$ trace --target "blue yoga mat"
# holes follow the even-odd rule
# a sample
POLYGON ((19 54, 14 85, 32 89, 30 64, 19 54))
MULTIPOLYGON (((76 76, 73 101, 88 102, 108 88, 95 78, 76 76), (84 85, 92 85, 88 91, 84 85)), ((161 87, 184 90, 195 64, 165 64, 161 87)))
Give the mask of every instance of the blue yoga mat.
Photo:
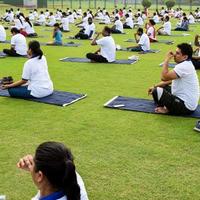
MULTIPOLYGON (((69 105, 86 97, 88 95, 84 94, 76 94, 68 92, 58 91, 54 91, 53 94, 43 98, 35 98, 23 99, 26 100, 33 101, 43 103, 55 105, 60 106, 64 106, 62 107, 69 105)), ((4 90, 0 89, 0 96, 6 97, 10 97, 10 96, 7 90, 4 90)))
MULTIPOLYGON (((157 40, 159 41, 155 42, 155 44, 158 43, 168 44, 172 44, 175 42, 171 40, 157 40)), ((125 40, 125 42, 131 42, 136 43, 134 39, 129 39, 125 40)))
MULTIPOLYGON (((68 57, 60 59, 60 61, 67 62, 71 62, 86 63, 91 63, 91 61, 89 59, 85 58, 69 58, 68 57)), ((133 63, 137 62, 137 60, 117 60, 111 63, 104 63, 105 64, 135 64, 133 63)), ((96 63, 94 64, 98 64, 98 63, 96 63)), ((99 63, 100 64, 103 64, 101 63, 99 63)))
POLYGON ((155 50, 153 49, 145 51, 138 51, 140 52, 136 51, 132 51, 131 48, 123 48, 123 47, 119 49, 115 49, 118 51, 123 51, 134 52, 138 52, 140 54, 155 53, 157 53, 161 51, 159 50, 155 50))
MULTIPOLYGON (((156 106, 153 100, 142 99, 129 97, 117 96, 113 98, 105 104, 103 105, 108 108, 112 108, 124 110, 135 111, 149 113, 157 114, 159 113, 155 113, 154 109, 155 111, 156 106)), ((200 106, 197 107, 197 108, 192 114, 188 115, 184 115, 181 117, 189 117, 200 118, 200 106)))
MULTIPOLYGON (((174 68, 176 64, 177 63, 170 63, 167 65, 171 68, 174 68)), ((159 66, 162 67, 163 65, 163 63, 160 63, 159 66)))

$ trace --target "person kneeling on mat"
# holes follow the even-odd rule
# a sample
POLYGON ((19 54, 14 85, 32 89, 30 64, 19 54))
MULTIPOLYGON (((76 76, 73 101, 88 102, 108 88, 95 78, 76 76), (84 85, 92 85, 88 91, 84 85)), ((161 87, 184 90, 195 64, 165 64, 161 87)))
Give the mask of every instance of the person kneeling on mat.
POLYGON ((175 54, 171 51, 168 53, 163 64, 161 75, 161 80, 163 81, 152 87, 149 88, 148 93, 152 95, 154 100, 157 105, 155 112, 160 113, 164 113, 162 114, 168 113, 176 115, 184 115, 192 113, 197 108, 199 99, 199 82, 197 74, 195 70, 194 66, 191 61, 193 51, 191 45, 186 43, 178 44, 175 54), (170 71, 168 70, 169 61, 173 58, 176 63, 177 63, 174 69, 170 71), (171 83, 171 88, 170 86, 171 83))
POLYGON ((13 36, 12 35, 11 42, 11 48, 9 49, 3 49, 3 53, 8 54, 6 55, 15 57, 20 56, 26 56, 27 54, 27 49, 26 38, 22 35, 18 29, 14 27, 14 28, 11 29, 11 32, 13 36))
POLYGON ((3 90, 4 89, 8 89, 8 91, 11 97, 24 98, 42 98, 51 95, 53 92, 53 84, 51 80, 48 72, 48 68, 46 59, 41 49, 40 50, 40 45, 38 41, 30 41, 29 44, 28 55, 30 58, 29 60, 25 62, 22 75, 22 79, 18 81, 11 84, 2 85, 3 90))
POLYGON ((99 33, 97 35, 93 40, 91 44, 92 45, 100 45, 100 49, 98 50, 94 53, 89 53, 85 56, 93 62, 105 63, 109 62, 113 62, 115 61, 116 53, 116 47, 115 42, 111 35, 111 30, 110 28, 106 26, 103 30, 102 33, 99 33), (100 34, 104 35, 102 36, 104 37, 98 40, 97 40, 100 35, 100 34))
POLYGON ((62 45, 62 33, 60 29, 60 25, 57 23, 55 23, 54 26, 53 35, 54 41, 46 43, 48 44, 46 45, 62 45))

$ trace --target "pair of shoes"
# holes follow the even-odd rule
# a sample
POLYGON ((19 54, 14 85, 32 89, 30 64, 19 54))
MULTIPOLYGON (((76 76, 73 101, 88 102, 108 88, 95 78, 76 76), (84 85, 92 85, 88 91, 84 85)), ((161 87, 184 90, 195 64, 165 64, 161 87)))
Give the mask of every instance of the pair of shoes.
POLYGON ((200 121, 198 121, 197 120, 196 125, 194 128, 194 130, 200 132, 200 121))
POLYGON ((2 85, 11 84, 13 83, 13 79, 12 76, 7 76, 9 77, 3 77, 1 81, 1 83, 2 85))

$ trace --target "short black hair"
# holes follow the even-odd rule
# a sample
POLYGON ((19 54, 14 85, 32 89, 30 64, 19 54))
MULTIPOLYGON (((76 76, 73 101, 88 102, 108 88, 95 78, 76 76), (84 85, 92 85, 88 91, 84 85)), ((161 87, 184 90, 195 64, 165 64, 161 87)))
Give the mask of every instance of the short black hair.
POLYGON ((137 32, 139 32, 143 33, 143 28, 139 28, 138 27, 137 32))
POLYGON ((105 31, 110 35, 111 33, 111 27, 110 29, 107 25, 106 27, 105 25, 104 30, 105 31))
POLYGON ((11 33, 17 33, 15 34, 20 33, 20 29, 19 31, 16 27, 14 27, 11 29, 11 33))
POLYGON ((55 23, 54 26, 55 27, 61 28, 60 27, 59 23, 55 23))
POLYGON ((189 60, 190 59, 192 58, 193 50, 191 45, 187 43, 180 43, 182 44, 178 44, 177 47, 178 48, 180 49, 182 54, 185 55, 187 55, 189 60))
POLYGON ((155 25, 156 24, 154 20, 152 19, 150 19, 149 22, 153 25, 155 25))

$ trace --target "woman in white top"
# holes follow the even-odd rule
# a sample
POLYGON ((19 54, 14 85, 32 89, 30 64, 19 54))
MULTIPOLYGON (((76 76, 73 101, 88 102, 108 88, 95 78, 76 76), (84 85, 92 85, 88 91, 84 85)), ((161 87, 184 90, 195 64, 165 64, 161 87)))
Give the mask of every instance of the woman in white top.
POLYGON ((17 167, 30 172, 33 179, 34 183, 39 189, 39 193, 32 200, 50 199, 55 200, 88 200, 87 195, 82 197, 81 190, 82 185, 79 185, 78 178, 81 178, 76 172, 73 156, 70 150, 64 144, 56 142, 44 142, 37 147, 34 157, 32 155, 28 155, 21 158, 17 164, 17 167))
POLYGON ((49 76, 47 62, 45 56, 43 56, 43 52, 41 51, 39 42, 35 41, 31 41, 29 44, 28 55, 30 58, 24 65, 22 76, 22 79, 18 81, 11 84, 4 85, 2 86, 4 89, 8 89, 8 91, 11 97, 24 98, 42 98, 51 95, 53 92, 53 84, 49 76))
POLYGON ((23 26, 23 22, 20 17, 20 15, 17 15, 15 19, 14 20, 15 25, 13 26, 15 27, 19 30, 23 29, 24 27, 23 26))
POLYGON ((109 13, 107 11, 106 14, 103 19, 99 24, 110 24, 111 23, 109 13))
POLYGON ((0 27, 0 42, 5 42, 6 40, 6 33, 5 29, 1 24, 0 27))
POLYGON ((37 36, 37 32, 36 34, 33 26, 33 25, 30 21, 28 17, 26 17, 25 20, 24 29, 27 35, 27 37, 36 37, 37 36))

